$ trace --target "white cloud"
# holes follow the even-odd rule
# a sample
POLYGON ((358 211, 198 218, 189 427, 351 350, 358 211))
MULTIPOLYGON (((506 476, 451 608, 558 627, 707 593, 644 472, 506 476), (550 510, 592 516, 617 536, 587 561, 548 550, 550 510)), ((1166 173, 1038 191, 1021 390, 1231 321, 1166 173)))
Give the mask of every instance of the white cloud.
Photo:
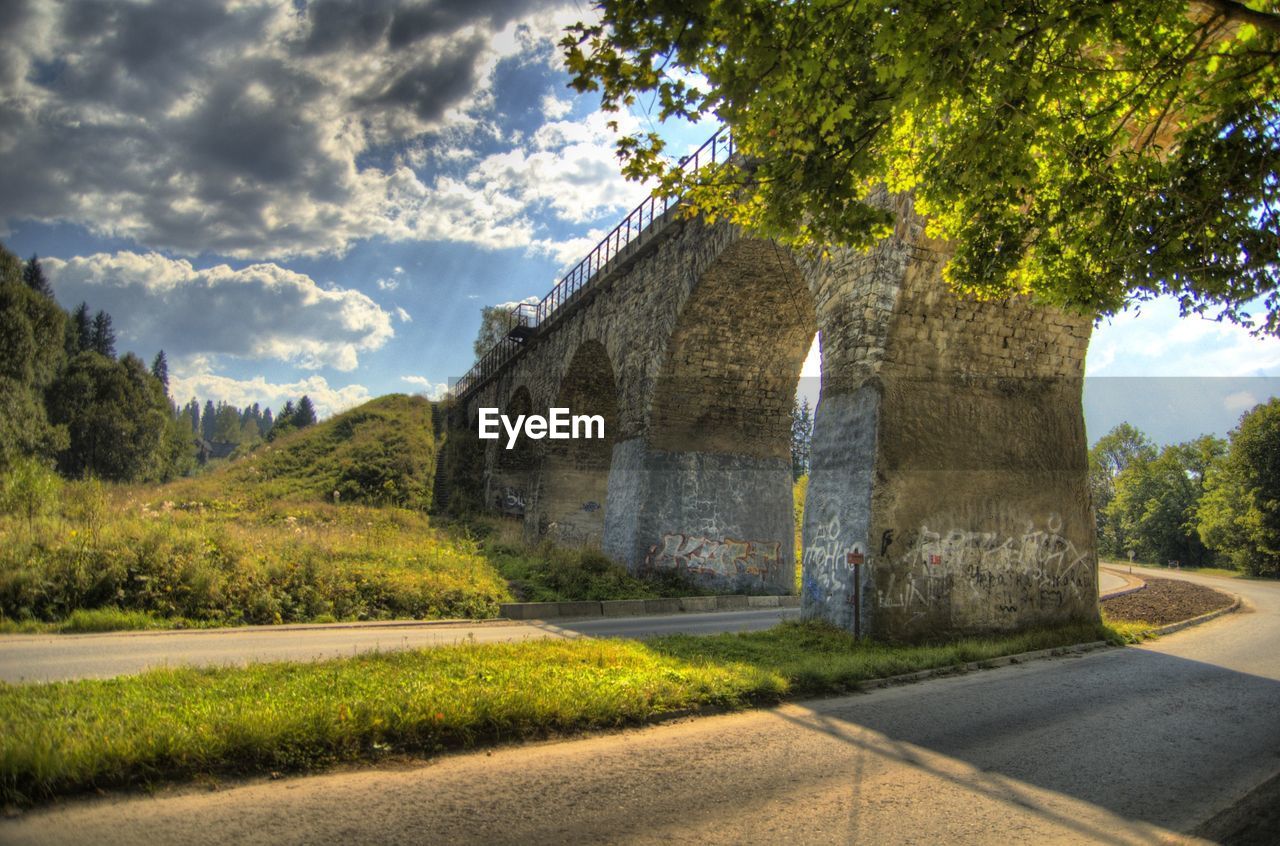
POLYGON ((499 190, 441 180, 425 186, 405 164, 375 165, 367 155, 399 147, 411 154, 431 132, 467 143, 493 99, 493 72, 501 58, 546 48, 575 11, 552 0, 442 0, 432 3, 380 0, 357 4, 316 0, 301 9, 289 0, 188 0, 147 4, 115 0, 66 0, 54 13, 43 7, 28 15, 20 8, 8 21, 5 42, 23 49, 0 48, 0 78, 4 192, 0 193, 0 223, 26 219, 80 223, 95 232, 187 254, 214 253, 243 259, 345 251, 353 241, 375 237, 459 240, 492 249, 525 244, 531 234, 518 197, 490 206, 499 190))
POLYGON ((558 97, 554 91, 545 94, 541 100, 541 110, 544 117, 551 120, 556 120, 564 117, 572 110, 572 101, 558 97))
POLYGON ((255 264, 236 271, 225 264, 198 270, 189 261, 169 259, 156 253, 141 254, 124 251, 113 254, 101 253, 65 261, 50 257, 42 262, 62 302, 87 301, 93 310, 104 309, 112 315, 123 349, 131 339, 146 338, 175 358, 195 354, 225 354, 247 359, 274 359, 308 369, 330 367, 347 372, 358 365, 359 353, 381 348, 393 335, 391 315, 359 290, 323 289, 308 276, 271 264, 255 264))
POLYGON ((435 383, 423 376, 411 375, 401 375, 401 380, 419 388, 419 393, 432 400, 439 400, 447 393, 448 387, 446 383, 435 383))
POLYGON ((1195 316, 1181 318, 1175 301, 1164 298, 1141 304, 1141 310, 1131 309, 1118 315, 1094 330, 1086 362, 1088 376, 1280 376, 1280 340, 1272 337, 1254 337, 1244 328, 1195 316))
POLYGON ((399 281, 393 279, 379 278, 376 282, 377 287, 381 290, 394 291, 399 287, 399 281))
POLYGON ((403 307, 395 307, 394 311, 398 319, 402 322, 407 323, 412 322, 412 317, 403 307))
POLYGON ((303 395, 308 396, 316 406, 319 416, 326 417, 367 401, 372 397, 364 385, 354 384, 341 387, 331 386, 323 376, 314 375, 289 383, 271 383, 261 376, 245 379, 237 379, 216 373, 208 357, 197 356, 171 362, 170 377, 170 394, 179 405, 194 397, 203 400, 224 401, 242 408, 255 402, 278 411, 289 399, 295 402, 303 395))

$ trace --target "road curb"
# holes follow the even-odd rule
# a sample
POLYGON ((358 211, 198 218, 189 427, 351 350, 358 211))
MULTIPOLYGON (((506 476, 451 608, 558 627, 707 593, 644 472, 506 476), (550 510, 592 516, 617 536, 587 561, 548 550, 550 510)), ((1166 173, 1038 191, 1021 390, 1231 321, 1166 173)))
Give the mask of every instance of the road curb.
POLYGON ((1142 579, 1133 574, 1124 572, 1112 567, 1106 567, 1105 569, 1114 575, 1119 576, 1127 581, 1125 587, 1119 589, 1099 596, 1099 600, 1103 601, 1131 594, 1146 589, 1147 583, 1142 579))
POLYGON ((1230 594, 1233 598, 1233 602, 1229 605, 1211 612, 1183 621, 1170 624, 1150 630, 1150 634, 1157 636, 1162 636, 1205 623, 1225 615, 1239 610, 1243 604, 1242 598, 1235 594, 1230 594))

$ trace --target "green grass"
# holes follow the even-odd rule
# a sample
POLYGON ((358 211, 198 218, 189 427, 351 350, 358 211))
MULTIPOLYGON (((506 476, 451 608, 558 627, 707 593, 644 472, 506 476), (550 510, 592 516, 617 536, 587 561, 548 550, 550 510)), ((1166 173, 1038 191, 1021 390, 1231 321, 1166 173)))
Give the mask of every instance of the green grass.
POLYGON ((597 549, 590 547, 560 547, 548 542, 532 545, 523 541, 521 524, 515 521, 488 517, 473 518, 454 527, 477 539, 478 553, 508 581, 512 593, 518 600, 531 602, 552 601, 643 599, 704 595, 715 593, 672 570, 653 577, 637 578, 597 549))
POLYGON ((667 637, 647 643, 589 640, 464 645, 308 663, 276 663, 237 668, 156 670, 132 677, 24 686, 0 685, 0 800, 23 805, 94 788, 133 787, 194 777, 310 770, 341 761, 374 760, 389 754, 431 755, 445 750, 643 723, 670 713, 748 707, 806 695, 841 692, 866 679, 984 660, 1007 654, 1105 638, 1120 643, 1124 637, 1105 626, 1081 625, 1001 637, 967 639, 943 646, 890 646, 858 643, 844 633, 816 625, 788 624, 768 632, 705 638, 667 637))
POLYGON ((103 490, 95 519, 85 520, 75 505, 85 483, 70 484, 59 511, 42 517, 31 532, 16 518, 0 518, 0 612, 0 628, 56 624, 57 630, 154 625, 157 619, 199 626, 396 618, 493 617, 510 597, 504 579, 478 552, 475 542, 437 530, 424 513, 390 506, 328 505, 322 503, 155 500, 156 491, 103 490))
POLYGON ((18 621, 5 619, 0 621, 0 634, 57 633, 83 633, 182 628, 193 627, 193 622, 177 618, 161 618, 147 612, 121 610, 114 607, 92 609, 79 609, 73 612, 64 620, 54 623, 31 620, 18 621))
POLYGON ((421 397, 394 394, 380 397, 304 430, 295 431, 207 474, 175 482, 164 489, 166 499, 210 504, 227 503, 256 506, 278 501, 333 501, 336 490, 339 501, 394 505, 423 511, 431 506, 436 451, 430 402, 421 397))

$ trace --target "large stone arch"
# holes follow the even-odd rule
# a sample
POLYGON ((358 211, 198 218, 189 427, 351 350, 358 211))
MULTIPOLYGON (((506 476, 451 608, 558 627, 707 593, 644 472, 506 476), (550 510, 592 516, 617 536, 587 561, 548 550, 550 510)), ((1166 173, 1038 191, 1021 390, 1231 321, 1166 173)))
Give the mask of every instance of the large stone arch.
POLYGON ((710 586, 738 590, 788 592, 794 580, 794 521, 790 451, 791 412, 800 369, 817 327, 813 296, 791 254, 770 241, 740 238, 729 240, 688 292, 666 341, 650 398, 647 434, 616 446, 610 486, 610 514, 606 520, 606 550, 637 569, 676 570, 710 586))
MULTIPOLYGON (((598 417, 603 421, 603 437, 578 437, 567 440, 546 440, 543 452, 538 500, 538 532, 562 544, 598 546, 602 540, 607 507, 608 479, 619 422, 618 385, 608 352, 600 341, 591 339, 580 343, 564 371, 553 407, 567 409, 573 416, 598 417)), ((588 434, 585 425, 578 434, 588 434)))

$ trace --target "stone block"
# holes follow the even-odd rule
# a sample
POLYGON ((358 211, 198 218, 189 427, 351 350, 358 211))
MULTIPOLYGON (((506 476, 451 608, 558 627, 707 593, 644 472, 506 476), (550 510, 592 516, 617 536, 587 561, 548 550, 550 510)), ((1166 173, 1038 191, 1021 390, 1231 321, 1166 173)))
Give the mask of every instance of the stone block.
POLYGON ((601 601, 571 601, 556 603, 560 617, 577 617, 602 616, 601 601))
POLYGON ((743 610, 749 607, 748 597, 744 595, 721 595, 716 598, 716 606, 717 610, 743 610))
POLYGON ((559 616, 559 602, 530 602, 528 603, 505 603, 500 605, 500 616, 509 619, 515 620, 542 619, 559 616))
POLYGON ((678 613, 682 610, 681 605, 681 600, 676 598, 667 598, 663 599, 649 599, 643 600, 644 608, 644 613, 651 614, 671 614, 678 613))
POLYGON ((603 616, 608 617, 638 616, 647 613, 646 600, 614 600, 610 601, 604 601, 600 603, 603 616))
POLYGON ((757 608, 777 608, 780 604, 779 600, 784 597, 774 596, 747 596, 748 603, 748 607, 757 608))
POLYGON ((706 597, 685 597, 680 599, 681 610, 688 612, 700 612, 715 611, 717 607, 717 597, 713 596, 706 597))

